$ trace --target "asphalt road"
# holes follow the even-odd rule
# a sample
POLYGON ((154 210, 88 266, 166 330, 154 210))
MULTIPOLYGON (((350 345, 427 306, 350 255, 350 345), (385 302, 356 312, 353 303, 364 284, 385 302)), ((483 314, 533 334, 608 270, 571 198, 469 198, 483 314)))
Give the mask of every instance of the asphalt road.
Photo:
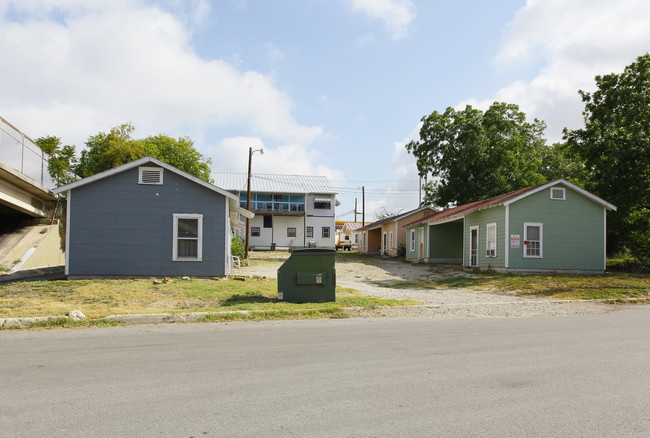
POLYGON ((144 326, 120 328, 18 332, 0 332, 0 437, 85 437, 336 436, 477 436, 650 437, 650 306, 606 314, 574 317, 506 318, 448 318, 365 319, 144 326))

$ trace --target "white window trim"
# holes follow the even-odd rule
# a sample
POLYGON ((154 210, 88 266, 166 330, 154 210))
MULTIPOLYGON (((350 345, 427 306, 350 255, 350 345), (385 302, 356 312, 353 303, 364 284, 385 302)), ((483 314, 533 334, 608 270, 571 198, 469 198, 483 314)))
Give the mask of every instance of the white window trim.
POLYGON ((415 229, 411 229, 410 232, 410 250, 411 252, 415 252, 416 243, 415 236, 415 229))
POLYGON ((147 185, 163 185, 163 181, 164 169, 161 167, 139 167, 138 180, 138 184, 147 185), (143 181, 143 172, 145 172, 146 171, 154 171, 159 172, 160 176, 160 178, 159 182, 147 182, 143 181))
POLYGON ((390 231, 389 234, 389 249, 392 250, 394 249, 393 240, 393 231, 390 231))
POLYGON ((562 187, 552 186, 554 187, 550 187, 549 191, 549 195, 551 200, 566 200, 566 188, 562 187), (562 196, 561 198, 555 197, 553 197, 553 191, 555 190, 560 190, 562 194, 562 196))
POLYGON ((497 257, 497 226, 496 222, 492 222, 494 223, 488 223, 486 226, 486 257, 489 258, 493 258, 497 257), (489 244, 490 228, 494 227, 494 255, 489 255, 488 252, 489 248, 489 244))
POLYGON ((173 244, 172 261, 202 261, 202 247, 203 233, 202 224, 203 214, 198 214, 174 213, 173 216, 173 244), (178 257, 178 248, 177 244, 178 238, 178 219, 198 219, 198 233, 197 258, 178 257))
POLYGON ((522 245, 523 249, 523 258, 543 258, 543 223, 538 223, 524 222, 524 241, 524 245, 522 245), (540 243, 540 255, 538 256, 527 255, 527 245, 525 244, 528 240, 527 231, 527 226, 538 226, 540 231, 539 241, 540 243))

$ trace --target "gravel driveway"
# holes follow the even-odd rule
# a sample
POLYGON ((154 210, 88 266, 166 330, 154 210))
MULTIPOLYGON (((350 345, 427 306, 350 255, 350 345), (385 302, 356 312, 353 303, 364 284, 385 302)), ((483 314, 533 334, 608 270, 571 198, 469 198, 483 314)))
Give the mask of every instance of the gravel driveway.
MULTIPOLYGON (((360 316, 388 316, 392 317, 407 316, 429 317, 438 316, 459 317, 504 316, 549 316, 595 314, 620 310, 623 306, 590 301, 576 301, 556 300, 540 297, 522 297, 515 294, 482 290, 450 288, 446 289, 415 289, 391 288, 390 283, 399 281, 418 280, 443 276, 468 276, 472 274, 457 269, 436 265, 406 263, 397 260, 369 258, 365 262, 358 261, 358 257, 351 257, 351 261, 336 262, 337 286, 358 290, 363 295, 397 299, 410 299, 424 304, 412 306, 384 307, 377 309, 359 309, 354 311, 360 316)), ((233 269, 233 275, 277 277, 277 269, 288 256, 286 252, 253 252, 249 255, 253 261, 252 266, 233 269)))

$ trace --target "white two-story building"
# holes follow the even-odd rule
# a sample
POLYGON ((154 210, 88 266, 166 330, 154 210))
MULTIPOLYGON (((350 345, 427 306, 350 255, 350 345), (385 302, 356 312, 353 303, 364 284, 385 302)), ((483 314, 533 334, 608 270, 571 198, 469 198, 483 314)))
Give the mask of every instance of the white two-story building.
MULTIPOLYGON (((263 249, 313 246, 323 248, 335 248, 335 221, 336 193, 325 176, 311 176, 264 174, 254 174, 251 178, 251 191, 250 210, 256 214, 250 223, 250 236, 249 245, 251 249, 263 249)), ((215 185, 239 196, 241 207, 247 208, 247 174, 231 173, 214 173, 215 185)))

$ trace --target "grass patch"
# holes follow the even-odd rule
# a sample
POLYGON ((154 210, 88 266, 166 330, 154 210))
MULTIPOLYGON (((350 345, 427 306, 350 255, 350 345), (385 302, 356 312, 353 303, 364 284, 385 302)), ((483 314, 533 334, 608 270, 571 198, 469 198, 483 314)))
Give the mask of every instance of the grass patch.
POLYGON ((359 292, 352 289, 336 288, 337 303, 317 303, 297 304, 277 301, 277 281, 273 279, 250 279, 246 281, 197 279, 184 280, 175 278, 168 284, 154 284, 153 279, 139 278, 135 279, 115 279, 48 281, 16 283, 0 286, 0 318, 52 316, 65 316, 72 310, 81 310, 88 319, 84 321, 61 319, 38 323, 35 327, 45 328, 64 327, 86 327, 112 323, 101 322, 107 315, 118 314, 177 313, 198 312, 223 312, 209 316, 205 320, 237 320, 335 318, 347 317, 344 307, 360 307, 406 305, 413 303, 406 301, 390 300, 374 297, 362 297, 359 292))
POLYGON ((588 300, 593 299, 614 300, 623 301, 630 298, 645 300, 650 300, 650 275, 609 272, 604 274, 586 275, 552 274, 528 274, 524 275, 506 274, 501 274, 489 272, 464 273, 467 275, 449 275, 423 280, 376 284, 380 286, 393 288, 434 289, 458 288, 479 290, 478 289, 506 292, 512 292, 524 296, 540 296, 561 299, 588 300))

